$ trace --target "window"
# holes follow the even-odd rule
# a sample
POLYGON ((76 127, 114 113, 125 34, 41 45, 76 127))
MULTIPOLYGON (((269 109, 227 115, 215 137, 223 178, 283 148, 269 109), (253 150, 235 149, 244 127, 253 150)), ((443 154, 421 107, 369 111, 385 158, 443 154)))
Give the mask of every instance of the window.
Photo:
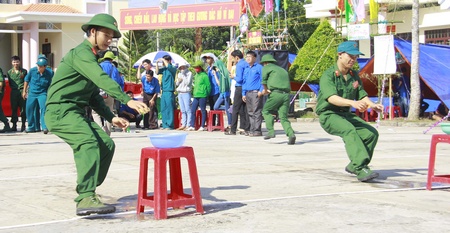
POLYGON ((396 36, 398 38, 400 38, 407 41, 412 41, 412 33, 410 32, 406 32, 408 33, 397 33, 396 36))
POLYGON ((437 30, 433 30, 425 31, 425 43, 434 44, 446 45, 450 45, 450 29, 441 29, 437 30))

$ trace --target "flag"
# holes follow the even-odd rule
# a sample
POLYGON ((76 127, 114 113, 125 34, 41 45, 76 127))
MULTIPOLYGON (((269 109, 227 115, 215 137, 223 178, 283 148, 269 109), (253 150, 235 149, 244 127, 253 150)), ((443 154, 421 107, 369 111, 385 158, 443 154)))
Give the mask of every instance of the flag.
POLYGON ((280 0, 275 0, 275 11, 278 12, 280 11, 280 0))
POLYGON ((247 0, 247 3, 250 11, 253 16, 255 16, 255 17, 259 15, 263 9, 263 7, 261 1, 262 0, 247 0))
POLYGON ((353 4, 354 12, 356 16, 358 22, 364 22, 365 20, 366 13, 365 12, 365 7, 364 0, 352 0, 353 4))
POLYGON ((273 10, 273 0, 265 0, 265 13, 268 14, 272 12, 273 10))
POLYGON ((376 0, 370 0, 369 6, 370 16, 370 22, 377 22, 378 20, 378 12, 379 8, 378 4, 376 0))
POLYGON ((241 14, 246 14, 247 12, 246 0, 241 0, 241 5, 240 3, 241 7, 241 14))
POLYGON ((342 13, 342 11, 343 13, 345 9, 344 2, 346 0, 337 0, 337 8, 341 15, 342 13))
POLYGON ((356 22, 356 15, 354 14, 352 0, 345 0, 345 10, 346 22, 348 23, 352 23, 356 22))
POLYGON ((284 10, 286 11, 288 7, 288 5, 287 0, 284 0, 284 10))

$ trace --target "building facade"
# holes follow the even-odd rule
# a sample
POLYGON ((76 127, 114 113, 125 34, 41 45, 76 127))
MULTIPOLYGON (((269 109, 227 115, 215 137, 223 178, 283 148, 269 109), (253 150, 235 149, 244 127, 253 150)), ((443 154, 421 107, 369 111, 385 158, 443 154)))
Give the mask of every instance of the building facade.
POLYGON ((127 7, 127 0, 113 2, 116 7, 113 7, 112 0, 0 0, 0 48, 2 48, 2 53, 0 53, 0 67, 5 71, 10 69, 11 65, 10 57, 14 55, 19 55, 22 59, 22 64, 25 69, 35 66, 38 54, 45 54, 49 60, 49 65, 55 70, 63 56, 71 49, 80 43, 84 40, 84 33, 81 29, 81 25, 89 21, 92 16, 98 13, 106 13, 113 14, 117 18, 120 14, 120 7, 127 7))

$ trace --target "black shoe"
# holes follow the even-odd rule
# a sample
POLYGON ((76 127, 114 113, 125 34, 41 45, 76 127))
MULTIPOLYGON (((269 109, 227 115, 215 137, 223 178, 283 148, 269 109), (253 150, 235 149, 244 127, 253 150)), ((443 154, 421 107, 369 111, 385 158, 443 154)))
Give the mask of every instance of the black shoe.
POLYGON ((296 137, 294 136, 290 137, 289 137, 288 141, 288 145, 294 145, 296 140, 296 137))
POLYGON ((275 138, 275 135, 267 135, 266 136, 265 135, 263 139, 265 140, 268 140, 272 138, 275 138))
POLYGON ((17 126, 14 122, 11 128, 12 133, 13 132, 17 132, 17 126))
POLYGON ((140 125, 136 125, 136 128, 141 128, 141 126, 140 125))
POLYGON ((45 134, 48 134, 49 130, 48 132, 48 129, 47 129, 43 130, 44 135, 45 134))
POLYGON ((223 134, 228 135, 236 135, 236 132, 228 131, 227 131, 223 134))
POLYGON ((22 124, 21 128, 21 132, 23 132, 27 129, 26 128, 25 124, 22 124))
POLYGON ((241 131, 240 134, 241 135, 249 136, 249 134, 250 136, 249 131, 241 131))

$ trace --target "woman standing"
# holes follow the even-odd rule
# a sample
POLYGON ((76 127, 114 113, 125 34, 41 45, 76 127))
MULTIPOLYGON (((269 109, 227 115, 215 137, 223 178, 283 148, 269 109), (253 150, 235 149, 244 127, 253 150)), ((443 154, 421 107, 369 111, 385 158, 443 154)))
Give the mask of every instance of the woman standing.
POLYGON ((207 112, 206 111, 206 105, 207 99, 211 91, 211 85, 208 76, 203 67, 205 65, 201 61, 197 61, 193 66, 197 74, 196 74, 194 82, 193 100, 191 110, 191 120, 190 127, 186 130, 191 131, 195 131, 195 116, 197 108, 200 106, 202 116, 200 128, 199 127, 198 131, 205 131, 205 124, 207 112))
POLYGON ((179 66, 179 71, 177 77, 176 85, 177 87, 176 91, 178 92, 178 101, 180 106, 180 110, 182 114, 181 121, 181 126, 176 130, 183 130, 194 126, 190 125, 191 119, 191 108, 190 104, 191 100, 192 80, 192 73, 188 69, 189 64, 185 63, 179 66))

